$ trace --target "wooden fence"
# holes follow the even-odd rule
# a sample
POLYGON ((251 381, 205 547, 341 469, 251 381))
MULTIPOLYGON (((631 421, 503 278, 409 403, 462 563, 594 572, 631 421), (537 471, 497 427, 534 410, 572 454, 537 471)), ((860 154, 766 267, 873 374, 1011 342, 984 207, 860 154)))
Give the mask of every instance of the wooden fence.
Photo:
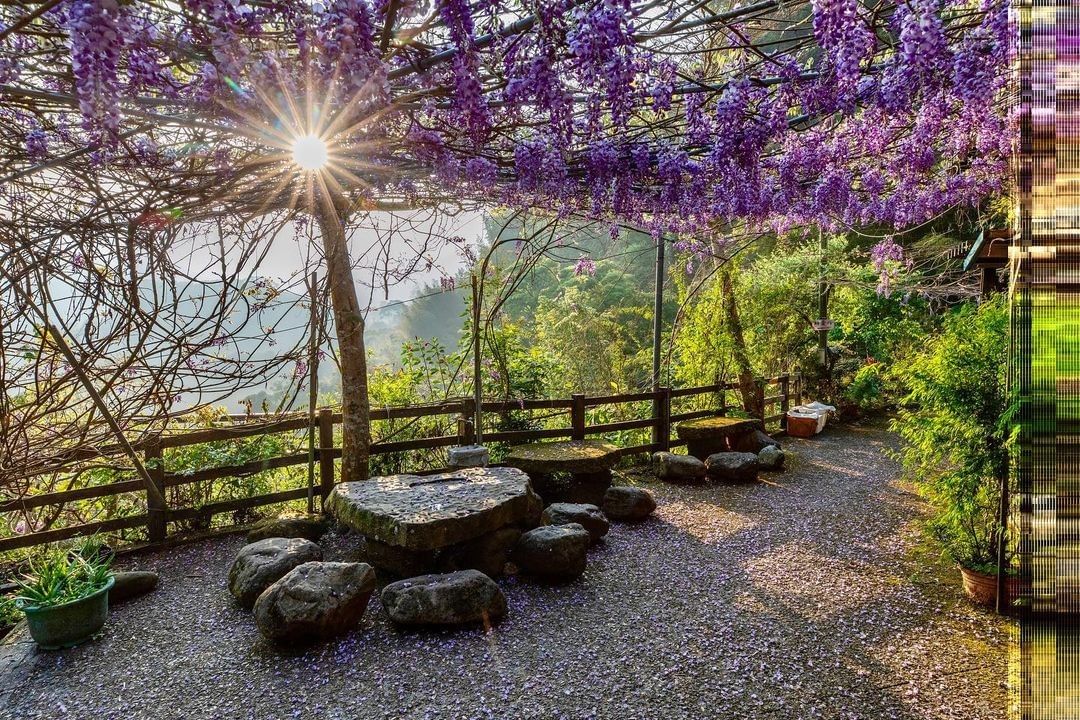
MULTIPOLYGON (((738 388, 732 383, 678 389, 662 388, 658 391, 593 397, 575 393, 570 399, 482 402, 482 413, 500 414, 512 410, 544 410, 569 411, 570 427, 482 432, 483 442, 516 444, 546 439, 584 440, 589 436, 639 429, 652 428, 652 442, 621 448, 622 456, 669 449, 685 444, 671 437, 674 423, 725 412, 725 407, 672 413, 672 399, 711 395, 738 388), (592 425, 587 425, 587 409, 592 407, 647 402, 652 404, 651 417, 592 425)), ((146 494, 146 513, 0 538, 0 552, 41 545, 74 537, 145 527, 149 543, 161 543, 169 537, 169 523, 308 498, 309 486, 189 507, 168 507, 156 502, 141 480, 135 479, 39 494, 0 503, 0 514, 138 492, 146 494)), ((164 463, 164 449, 310 429, 307 414, 251 423, 253 416, 231 416, 238 424, 153 437, 135 446, 145 457, 147 469, 162 498, 169 487, 250 475, 265 471, 309 463, 307 451, 240 464, 207 468, 192 472, 170 472, 164 463)), ((457 416, 456 434, 374 443, 371 448, 372 455, 447 447, 475 442, 475 400, 468 398, 421 406, 371 408, 372 421, 440 416, 457 416)), ((325 499, 335 483, 335 460, 341 456, 341 449, 334 446, 334 426, 341 423, 341 414, 323 408, 317 415, 318 440, 315 455, 317 480, 313 494, 325 499)), ((758 381, 759 401, 766 410, 763 419, 767 427, 781 424, 792 400, 801 397, 801 377, 784 375, 758 381)))

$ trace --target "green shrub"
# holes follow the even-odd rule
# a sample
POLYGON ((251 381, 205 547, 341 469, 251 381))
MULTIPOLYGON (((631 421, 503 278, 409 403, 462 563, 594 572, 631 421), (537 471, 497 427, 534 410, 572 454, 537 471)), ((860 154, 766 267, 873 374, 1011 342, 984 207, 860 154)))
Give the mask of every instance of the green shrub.
POLYGON ((883 410, 888 403, 885 378, 886 373, 882 363, 865 364, 857 370, 844 392, 844 397, 865 411, 883 410))
POLYGON ((7 596, 0 595, 0 636, 2 636, 7 629, 12 627, 20 621, 23 614, 19 610, 14 599, 7 596))
POLYGON ((941 540, 949 557, 967 567, 986 570, 996 566, 996 536, 1000 478, 1008 471, 1010 434, 1006 390, 1006 359, 1008 320, 1005 299, 997 297, 978 306, 966 305, 947 315, 941 334, 932 337, 923 349, 893 368, 893 375, 907 391, 897 418, 891 423, 904 442, 898 455, 908 476, 935 511, 929 528, 941 540))

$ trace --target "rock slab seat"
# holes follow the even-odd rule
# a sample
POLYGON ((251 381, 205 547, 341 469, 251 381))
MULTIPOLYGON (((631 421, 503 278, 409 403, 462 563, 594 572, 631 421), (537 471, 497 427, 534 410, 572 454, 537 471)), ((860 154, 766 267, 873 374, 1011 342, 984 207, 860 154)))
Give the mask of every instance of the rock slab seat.
POLYGON ((159 577, 157 573, 149 571, 118 571, 113 573, 114 583, 108 592, 110 605, 118 604, 146 594, 156 589, 159 583, 159 577))
POLYGON ((260 595, 271 585, 283 577, 290 571, 301 564, 322 559, 322 552, 319 546, 312 542, 301 538, 270 538, 243 546, 229 570, 229 590, 244 609, 251 609, 260 595))
POLYGON ((584 572, 586 565, 586 553, 591 541, 589 533, 581 525, 575 524, 546 526, 540 527, 523 534, 512 556, 512 560, 525 574, 549 581, 568 581, 577 578, 584 572))
POLYGON ((706 468, 703 461, 692 455, 684 455, 661 451, 653 454, 652 459, 653 468, 657 478, 662 481, 679 484, 693 484, 706 482, 706 468))
POLYGON ((465 446, 457 446, 449 448, 448 453, 448 466, 455 468, 478 467, 485 467, 489 464, 490 458, 489 450, 485 446, 479 445, 467 445, 465 446))
POLYGON ((328 518, 322 514, 292 513, 286 513, 273 518, 268 518, 258 523, 247 535, 247 542, 251 543, 268 538, 303 538, 316 542, 328 531, 330 523, 328 518))
POLYGON ((610 523, 598 506, 591 504, 555 503, 548 506, 544 511, 542 516, 543 524, 551 526, 569 525, 575 523, 582 526, 589 533, 592 543, 597 542, 607 534, 610 528, 610 523))
POLYGON ((779 470, 783 469, 785 458, 785 454, 778 446, 766 445, 758 454, 758 459, 762 470, 779 470))
POLYGON ((755 482, 760 467, 757 455, 751 453, 731 452, 721 452, 710 456, 706 461, 707 470, 710 478, 718 482, 731 483, 755 482))
POLYGON ((606 492, 602 507, 605 515, 611 520, 631 522, 645 519, 654 512, 657 506, 655 499, 647 489, 629 486, 613 486, 606 492))
POLYGON ((308 562, 294 568, 259 596, 254 607, 255 619, 261 633, 270 640, 281 644, 300 645, 333 638, 356 627, 366 610, 370 596, 376 587, 375 572, 366 563, 323 562, 308 562))
POLYGON ((381 595, 382 604, 391 620, 398 624, 412 626, 443 625, 461 625, 492 621, 506 615, 507 601, 500 587, 486 575, 476 570, 463 570, 444 574, 429 574, 392 583, 386 586, 381 595))
POLYGON ((341 483, 334 488, 327 500, 327 509, 345 525, 378 542, 412 551, 428 551, 471 540, 506 526, 527 523, 536 513, 540 500, 532 490, 527 475, 516 468, 466 468, 457 471, 429 476, 399 475, 376 477, 366 481, 341 483))

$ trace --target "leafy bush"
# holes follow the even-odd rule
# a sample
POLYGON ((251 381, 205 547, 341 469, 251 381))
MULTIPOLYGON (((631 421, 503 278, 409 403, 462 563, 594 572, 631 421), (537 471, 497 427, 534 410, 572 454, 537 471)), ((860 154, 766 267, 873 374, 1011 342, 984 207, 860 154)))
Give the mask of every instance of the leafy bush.
POLYGON ((945 320, 942 334, 932 337, 925 348, 894 368, 893 373, 908 391, 901 410, 892 424, 904 442, 898 455, 908 475, 935 510, 930 529, 943 543, 948 556, 965 567, 988 570, 996 567, 996 540, 999 482, 1008 469, 1010 436, 1006 389, 1006 356, 1008 321, 1005 301, 1000 296, 979 306, 966 305, 952 312, 945 320))
POLYGON ((0 595, 0 638, 7 629, 13 627, 20 620, 22 615, 17 606, 14 598, 6 596, 0 595))
POLYGON ((90 537, 72 549, 51 548, 43 552, 39 557, 31 559, 28 572, 16 581, 18 588, 17 602, 24 607, 48 607, 60 605, 86 597, 104 588, 112 576, 111 570, 112 554, 105 551, 99 540, 90 537))
POLYGON ((886 373, 882 364, 877 362, 864 365, 856 371, 852 379, 845 390, 844 397, 863 410, 881 410, 887 405, 886 384, 885 378, 886 373))
MULTIPOLYGON (((164 457, 165 466, 170 472, 183 475, 214 467, 240 465, 253 461, 286 455, 296 451, 299 437, 278 433, 273 434, 208 442, 166 449, 164 457)), ((298 466, 263 471, 241 476, 230 476, 213 480, 187 483, 168 488, 168 499, 172 507, 190 507, 197 508, 213 503, 244 498, 302 486, 306 469, 298 466)), ((225 409, 220 407, 202 409, 191 423, 191 428, 212 428, 225 417, 225 409)), ((178 522, 179 527, 189 530, 202 530, 211 526, 211 517, 206 515, 178 522)), ((255 509, 246 509, 235 512, 231 519, 234 524, 249 522, 257 515, 255 509)))

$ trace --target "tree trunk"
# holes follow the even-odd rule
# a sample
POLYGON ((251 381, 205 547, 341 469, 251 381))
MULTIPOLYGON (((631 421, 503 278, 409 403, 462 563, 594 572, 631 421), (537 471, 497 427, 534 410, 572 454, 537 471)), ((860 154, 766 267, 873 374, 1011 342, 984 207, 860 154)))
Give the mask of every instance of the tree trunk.
POLYGON ((326 261, 326 275, 333 311, 341 370, 342 444, 341 481, 367 480, 370 443, 370 420, 364 335, 364 319, 360 309, 352 273, 341 214, 334 203, 317 202, 315 215, 321 231, 326 261))
POLYGON ((725 318, 725 324, 732 342, 734 359, 738 370, 738 383, 743 403, 743 409, 755 417, 763 417, 763 409, 758 388, 748 356, 745 340, 738 312, 730 267, 722 271, 721 277, 725 318))

